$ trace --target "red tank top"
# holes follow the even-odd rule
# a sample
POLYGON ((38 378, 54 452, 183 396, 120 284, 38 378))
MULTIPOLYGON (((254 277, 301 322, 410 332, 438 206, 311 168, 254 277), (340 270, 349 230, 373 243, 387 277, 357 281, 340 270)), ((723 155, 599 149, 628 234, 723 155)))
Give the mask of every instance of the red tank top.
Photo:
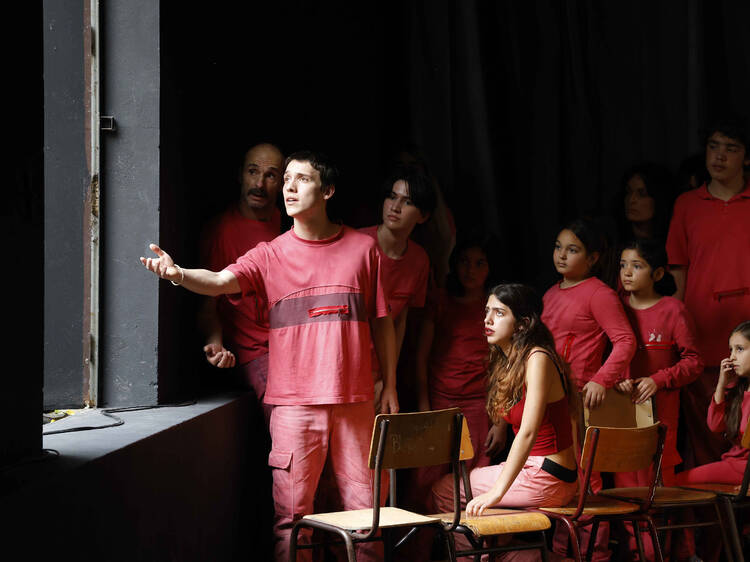
MULTIPOLYGON (((544 456, 556 453, 566 449, 573 444, 572 429, 567 396, 563 396, 560 400, 547 404, 542 422, 535 442, 529 454, 531 456, 544 456)), ((514 434, 518 433, 521 423, 525 401, 525 389, 520 401, 514 405, 504 417, 504 420, 512 425, 514 434)), ((558 369, 563 385, 563 389, 567 390, 562 374, 558 369)))

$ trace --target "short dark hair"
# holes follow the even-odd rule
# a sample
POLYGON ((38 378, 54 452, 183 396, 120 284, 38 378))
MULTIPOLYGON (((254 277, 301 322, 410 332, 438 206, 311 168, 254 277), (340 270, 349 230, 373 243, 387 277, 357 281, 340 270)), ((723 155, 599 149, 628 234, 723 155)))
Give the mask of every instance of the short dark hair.
POLYGON ((409 192, 409 197, 413 203, 420 211, 424 215, 428 215, 433 213, 437 204, 437 197, 434 185, 430 178, 417 166, 413 165, 405 165, 401 164, 393 167, 382 185, 383 197, 386 198, 390 195, 393 186, 397 181, 402 180, 407 183, 409 192))
POLYGON ((709 138, 715 133, 719 133, 727 137, 740 142, 746 150, 746 152, 750 152, 750 139, 748 136, 748 126, 747 119, 743 116, 734 114, 720 116, 712 120, 703 132, 704 145, 708 143, 709 138))
POLYGON ((291 161, 307 162, 320 173, 322 188, 326 188, 337 183, 339 176, 339 172, 331 159, 326 155, 321 152, 310 150, 301 150, 293 153, 286 158, 284 165, 285 170, 291 161))

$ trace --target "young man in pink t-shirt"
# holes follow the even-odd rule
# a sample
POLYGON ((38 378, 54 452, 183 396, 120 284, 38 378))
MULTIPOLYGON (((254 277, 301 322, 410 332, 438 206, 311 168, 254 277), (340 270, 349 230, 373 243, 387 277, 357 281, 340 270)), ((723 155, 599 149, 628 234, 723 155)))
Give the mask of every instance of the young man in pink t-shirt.
MULTIPOLYGON (((217 271, 228 266, 260 242, 268 242, 280 234, 280 214, 276 204, 282 181, 284 158, 277 146, 267 143, 252 146, 244 155, 238 176, 240 187, 239 199, 209 224, 201 242, 201 262, 208 270, 217 271)), ((206 337, 204 349, 208 363, 219 368, 231 368, 236 366, 244 383, 253 388, 259 400, 263 400, 268 370, 268 322, 262 306, 257 299, 243 299, 234 304, 224 295, 217 297, 206 297, 200 311, 199 324, 206 337)))
MULTIPOLYGON (((415 166, 400 165, 395 168, 384 181, 383 190, 382 224, 359 229, 376 241, 382 272, 382 277, 386 287, 386 295, 394 321, 396 342, 396 358, 397 362, 403 344, 409 307, 419 308, 424 307, 430 273, 430 263, 426 250, 409 238, 416 226, 425 223, 430 217, 436 206, 436 194, 432 181, 415 166)), ((377 357, 373 349, 372 364, 375 383, 375 404, 377 409, 383 384, 377 357)))
POLYGON ((682 299, 695 322, 698 348, 706 364, 704 375, 682 390, 682 406, 688 443, 684 456, 686 468, 716 461, 727 446, 726 440, 708 430, 703 419, 718 379, 720 361, 726 355, 726 337, 737 324, 750 316, 750 260, 746 255, 750 242, 750 184, 748 177, 750 158, 748 151, 749 133, 747 124, 742 118, 720 119, 706 130, 706 166, 711 180, 698 188, 680 195, 675 204, 666 245, 670 270, 677 284, 676 297, 682 299))
MULTIPOLYGON (((395 378, 395 343, 394 330, 380 277, 379 259, 375 243, 370 237, 329 221, 325 207, 335 191, 336 169, 320 154, 299 151, 286 159, 283 194, 286 211, 295 223, 291 230, 268 243, 261 243, 221 272, 181 268, 155 244, 150 246, 158 258, 140 258, 143 265, 161 277, 197 293, 209 295, 231 294, 233 300, 255 296, 265 301, 269 319, 269 373, 265 402, 274 405, 270 423, 272 446, 269 462, 273 470, 275 559, 287 560, 289 533, 295 519, 310 512, 322 469, 328 458, 345 510, 371 506, 371 475, 367 460, 374 415, 370 352, 371 337, 379 357, 384 383, 380 411, 398 412, 395 378)), ((359 548, 363 559, 375 559, 372 544, 359 548)), ((310 551, 302 550, 298 559, 311 560, 310 551)))

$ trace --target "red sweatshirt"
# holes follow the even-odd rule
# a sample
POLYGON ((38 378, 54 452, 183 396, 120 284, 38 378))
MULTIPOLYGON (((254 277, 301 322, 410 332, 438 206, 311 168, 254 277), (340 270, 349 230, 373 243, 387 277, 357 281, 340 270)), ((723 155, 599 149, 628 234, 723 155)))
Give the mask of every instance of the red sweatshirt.
POLYGON ((599 279, 591 277, 575 286, 563 289, 556 283, 543 296, 544 308, 542 319, 554 336, 557 351, 563 359, 571 365, 571 373, 579 389, 591 380, 609 388, 624 377, 628 366, 635 352, 635 337, 617 294, 599 279), (612 350, 606 361, 602 364, 603 355, 608 339, 612 342, 612 350))
POLYGON ((673 467, 681 462, 676 446, 680 399, 679 388, 692 382, 702 374, 704 365, 697 348, 694 323, 685 306, 681 301, 672 297, 663 297, 654 305, 646 309, 634 309, 628 305, 629 295, 624 297, 626 312, 631 323, 637 339, 637 350, 630 366, 630 378, 652 377, 659 389, 653 398, 657 419, 666 425, 667 429, 663 461, 663 467, 673 467))
MULTIPOLYGON (((750 449, 743 448, 740 444, 744 429, 750 416, 750 391, 746 391, 743 396, 742 411, 740 426, 740 430, 729 451, 725 452, 722 456, 722 460, 726 460, 731 458, 736 459, 747 460, 750 453, 750 449)), ((720 433, 726 430, 726 425, 725 416, 727 405, 726 399, 720 404, 716 404, 712 396, 708 410, 707 421, 710 430, 715 433, 720 433)))

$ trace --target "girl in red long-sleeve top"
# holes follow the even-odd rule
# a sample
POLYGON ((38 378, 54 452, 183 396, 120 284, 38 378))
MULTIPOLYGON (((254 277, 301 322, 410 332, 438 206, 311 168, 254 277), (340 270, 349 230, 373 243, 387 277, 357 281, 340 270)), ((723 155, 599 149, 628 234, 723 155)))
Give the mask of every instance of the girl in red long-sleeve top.
MULTIPOLYGON (((579 219, 567 225, 557 236, 553 256, 555 267, 563 278, 545 293, 542 320, 554 337, 557 352, 570 366, 571 375, 583 399, 583 405, 590 409, 598 407, 603 400, 606 392, 625 376, 629 364, 635 352, 635 338, 619 297, 610 287, 595 276, 603 254, 607 247, 606 240, 591 220, 579 219), (605 363, 603 357, 608 341, 612 343, 612 349, 605 363)), ((609 528, 607 524, 601 524, 595 541, 594 560, 609 560, 608 544, 609 528)), ((554 551, 563 555, 567 546, 567 536, 559 528, 554 537, 554 551)), ((589 542, 590 528, 582 528, 579 539, 582 546, 589 542)), ((596 492, 601 488, 601 478, 596 474, 591 482, 596 492)))
POLYGON ((750 335, 750 320, 741 323, 732 332, 729 339, 730 356, 721 361, 718 382, 708 410, 707 423, 713 433, 723 433, 732 444, 731 448, 723 454, 720 461, 703 465, 678 474, 676 478, 678 484, 721 483, 739 485, 742 480, 750 451, 739 444, 750 415, 750 335))
MULTIPOLYGON (((681 461, 676 445, 680 398, 679 388, 697 379, 703 371, 704 364, 697 347, 693 320, 682 302, 670 296, 663 296, 658 284, 666 275, 667 257, 663 244, 650 240, 640 240, 629 243, 622 252, 620 263, 620 278, 624 289, 629 292, 624 298, 625 309, 637 338, 638 346, 630 367, 629 378, 619 383, 616 389, 631 394, 634 403, 641 403, 652 397, 657 419, 667 427, 662 466, 662 481, 667 486, 674 486, 674 469, 681 461)), ((649 481, 649 471, 645 470, 638 473, 618 473, 614 479, 617 486, 646 486, 649 481)))
MULTIPOLYGON (((682 302, 672 297, 661 295, 673 292, 667 285, 670 279, 666 272, 667 256, 663 244, 652 240, 635 240, 624 247, 620 260, 620 279, 624 290, 628 292, 623 297, 625 309, 637 339, 637 349, 630 366, 629 377, 616 385, 617 390, 630 394, 634 403, 641 403, 652 397, 656 418, 667 427, 662 464, 662 481, 667 486, 675 486, 674 467, 682 461, 676 447, 680 400, 680 387, 690 383, 701 375, 704 365, 697 348, 693 320, 682 302)), ((652 470, 646 469, 637 472, 615 473, 615 487, 629 487, 648 486, 652 470)), ((675 553, 679 559, 688 558, 695 550, 692 532, 681 532, 675 543, 675 553)), ((653 546, 647 533, 642 534, 647 559, 653 559, 653 546)), ((631 551, 636 552, 636 542, 632 525, 626 525, 631 551)))
POLYGON ((594 408, 601 404, 607 389, 612 387, 623 377, 635 352, 635 338, 618 296, 611 288, 594 276, 601 254, 606 250, 606 242, 593 223, 583 218, 569 224, 558 234, 553 255, 555 267, 562 276, 562 280, 549 289, 544 296, 544 310, 542 319, 554 336, 557 352, 571 367, 571 374, 583 396, 584 407, 594 408), (606 361, 602 362, 604 351, 608 341, 612 342, 612 349, 606 361))

